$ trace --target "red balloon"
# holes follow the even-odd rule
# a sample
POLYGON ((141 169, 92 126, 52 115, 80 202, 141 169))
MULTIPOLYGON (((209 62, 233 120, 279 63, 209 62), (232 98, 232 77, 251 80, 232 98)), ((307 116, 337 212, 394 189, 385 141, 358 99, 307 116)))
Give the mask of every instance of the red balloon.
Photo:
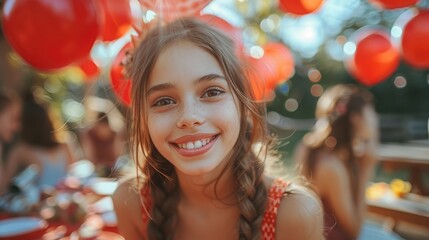
POLYGON ((274 88, 278 85, 287 80, 293 75, 295 65, 293 56, 289 49, 283 44, 274 42, 271 42, 264 46, 264 52, 263 61, 265 61, 267 66, 270 66, 272 74, 267 77, 266 83, 268 88, 274 88))
POLYGON ((2 19, 4 32, 7 39, 13 48, 27 63, 40 70, 44 71, 58 69, 85 58, 89 53, 100 32, 100 26, 99 19, 97 15, 97 5, 94 1, 82 0, 22 0, 18 1, 12 0, 6 0, 2 10, 2 19))
POLYGON ((418 14, 414 17, 407 23, 405 25, 403 29, 401 44, 402 52, 403 57, 406 62, 414 67, 419 68, 429 68, 429 44, 426 42, 429 38, 429 10, 425 10, 421 9, 418 14))
POLYGON ((279 2, 279 7, 283 12, 287 13, 291 13, 297 15, 303 15, 311 13, 317 11, 321 6, 323 2, 323 0, 278 0, 279 2))
POLYGON ((254 94, 255 100, 260 101, 264 101, 267 99, 269 92, 273 90, 266 87, 265 80, 264 75, 265 77, 265 73, 264 70, 267 69, 266 65, 263 63, 261 59, 258 59, 251 56, 246 55, 245 58, 246 68, 246 75, 251 86, 252 90, 254 94))
POLYGON ((177 18, 186 16, 190 16, 198 14, 199 12, 211 2, 211 0, 153 0, 140 0, 141 6, 147 9, 151 10, 158 14, 163 20, 170 21, 177 18))
POLYGON ((132 17, 130 4, 129 0, 99 0, 101 4, 103 17, 102 26, 101 37, 102 41, 110 41, 115 40, 121 37, 130 30, 132 23, 133 19, 132 17))
POLYGON ((131 106, 131 84, 132 84, 131 80, 127 78, 124 74, 124 68, 123 61, 125 57, 128 50, 132 49, 132 44, 129 42, 121 49, 116 57, 113 62, 110 69, 110 77, 113 91, 118 98, 127 106, 131 106))
POLYGON ((85 78, 88 79, 93 79, 100 74, 100 70, 98 65, 90 58, 88 57, 77 65, 81 71, 85 74, 85 78))
POLYGON ((408 7, 412 6, 416 4, 417 4, 418 0, 368 0, 370 3, 377 7, 381 9, 394 9, 408 7))
POLYGON ((277 87, 277 85, 289 79, 294 74, 294 59, 292 54, 288 48, 284 44, 271 42, 264 46, 264 55, 260 58, 254 58, 250 56, 246 56, 245 58, 247 65, 247 76, 251 84, 253 90, 255 94, 256 100, 266 100, 271 91, 277 87))
POLYGON ((244 50, 242 32, 243 31, 239 28, 234 26, 225 20, 215 15, 209 14, 204 14, 197 17, 200 19, 204 21, 210 25, 215 27, 219 29, 223 32, 234 41, 235 48, 237 52, 238 56, 241 56, 244 50))
POLYGON ((373 29, 369 30, 366 28, 359 30, 355 33, 356 39, 356 49, 354 55, 345 60, 346 69, 362 84, 368 86, 373 86, 387 79, 397 68, 400 62, 400 56, 399 51, 391 42, 388 34, 384 31, 373 29))

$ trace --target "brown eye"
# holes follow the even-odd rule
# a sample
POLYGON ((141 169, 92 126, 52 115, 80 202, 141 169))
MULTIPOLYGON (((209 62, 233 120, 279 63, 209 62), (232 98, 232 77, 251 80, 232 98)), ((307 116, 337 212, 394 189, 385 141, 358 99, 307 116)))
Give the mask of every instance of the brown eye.
POLYGON ((216 97, 224 93, 226 93, 222 90, 217 88, 213 88, 208 90, 207 90, 202 97, 205 98, 216 97))
POLYGON ((173 99, 167 98, 163 98, 159 100, 154 103, 153 106, 164 106, 172 104, 175 104, 175 101, 173 99))

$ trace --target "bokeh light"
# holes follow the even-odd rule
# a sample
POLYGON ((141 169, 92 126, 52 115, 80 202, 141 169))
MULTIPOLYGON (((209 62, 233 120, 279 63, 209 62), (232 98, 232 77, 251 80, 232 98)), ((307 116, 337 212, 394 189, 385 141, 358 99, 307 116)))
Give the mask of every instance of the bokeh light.
POLYGON ((403 88, 406 87, 407 83, 407 80, 402 76, 397 76, 396 78, 395 76, 394 83, 395 87, 399 88, 403 88))
POLYGON ((285 105, 285 109, 290 112, 293 112, 297 110, 299 106, 299 104, 297 100, 293 98, 290 98, 286 100, 285 105))

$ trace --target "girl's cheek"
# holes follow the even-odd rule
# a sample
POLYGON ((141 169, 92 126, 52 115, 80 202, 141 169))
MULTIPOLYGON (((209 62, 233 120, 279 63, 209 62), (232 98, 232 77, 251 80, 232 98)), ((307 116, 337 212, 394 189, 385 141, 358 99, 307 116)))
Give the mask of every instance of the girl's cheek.
POLYGON ((234 101, 231 95, 230 99, 225 100, 224 102, 220 102, 211 106, 210 107, 210 112, 234 114, 235 115, 239 115, 239 109, 237 105, 234 101))
POLYGON ((159 131, 173 124, 174 118, 171 114, 154 114, 154 115, 149 117, 148 120, 148 124, 149 130, 154 130, 159 131))

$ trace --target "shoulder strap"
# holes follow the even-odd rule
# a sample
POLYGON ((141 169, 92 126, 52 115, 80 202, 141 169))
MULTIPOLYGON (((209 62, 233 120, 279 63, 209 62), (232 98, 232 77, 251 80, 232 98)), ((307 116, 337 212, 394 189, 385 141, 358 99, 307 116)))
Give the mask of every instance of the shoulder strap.
POLYGON ((268 200, 267 205, 262 222, 261 228, 262 238, 264 240, 275 240, 275 232, 277 213, 281 200, 285 193, 288 186, 287 182, 283 180, 278 178, 279 179, 275 179, 268 193, 268 200))

